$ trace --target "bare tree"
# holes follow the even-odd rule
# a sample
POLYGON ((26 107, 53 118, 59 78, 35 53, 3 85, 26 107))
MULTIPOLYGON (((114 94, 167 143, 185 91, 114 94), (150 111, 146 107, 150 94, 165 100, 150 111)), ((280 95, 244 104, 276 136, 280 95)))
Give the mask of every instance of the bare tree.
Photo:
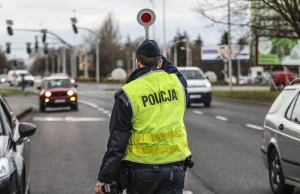
MULTIPOLYGON (((100 28, 97 31, 100 38, 100 76, 103 77, 108 77, 109 75, 116 66, 116 62, 118 58, 122 58, 122 54, 120 52, 122 48, 121 47, 120 38, 121 40, 118 23, 115 20, 112 13, 109 13, 106 17, 100 28)), ((91 45, 95 43, 96 41, 95 37, 92 36, 86 40, 86 43, 91 45)), ((91 48, 90 54, 91 53, 95 55, 95 50, 92 45, 91 48)))
MULTIPOLYGON (((230 24, 234 27, 239 30, 244 29, 251 29, 253 34, 260 35, 287 36, 296 36, 300 37, 300 11, 299 0, 232 0, 230 5, 232 10, 231 12, 232 18, 230 24)), ((211 22, 215 24, 223 25, 227 25, 227 1, 219 0, 212 1, 206 0, 200 0, 194 9, 195 12, 207 19, 211 22)))

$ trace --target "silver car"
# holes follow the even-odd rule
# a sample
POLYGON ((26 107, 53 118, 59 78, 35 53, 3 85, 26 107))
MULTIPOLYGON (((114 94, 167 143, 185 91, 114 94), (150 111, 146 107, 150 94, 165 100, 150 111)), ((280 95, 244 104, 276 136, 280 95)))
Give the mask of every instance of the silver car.
POLYGON ((288 86, 284 89, 274 102, 265 118, 261 150, 264 162, 269 172, 270 187, 274 194, 292 194, 295 187, 300 187, 300 83, 299 85, 300 79, 296 79, 288 86))

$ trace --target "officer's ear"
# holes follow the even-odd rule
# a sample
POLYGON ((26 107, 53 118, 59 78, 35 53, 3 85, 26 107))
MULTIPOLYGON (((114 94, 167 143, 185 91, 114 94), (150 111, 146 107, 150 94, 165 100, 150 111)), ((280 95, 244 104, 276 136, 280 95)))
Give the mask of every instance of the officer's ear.
POLYGON ((161 69, 163 61, 161 58, 160 61, 157 67, 157 68, 161 69))
POLYGON ((141 68, 141 64, 136 58, 136 67, 137 69, 141 68))

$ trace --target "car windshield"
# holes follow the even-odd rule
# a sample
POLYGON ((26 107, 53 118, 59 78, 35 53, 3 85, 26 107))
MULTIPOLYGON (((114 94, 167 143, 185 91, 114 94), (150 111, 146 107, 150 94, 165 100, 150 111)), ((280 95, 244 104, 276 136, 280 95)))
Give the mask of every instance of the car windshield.
POLYGON ((183 75, 185 79, 190 80, 195 79, 193 80, 199 79, 204 80, 202 79, 206 79, 205 78, 199 70, 180 70, 180 71, 183 75))
POLYGON ((50 80, 46 80, 44 84, 44 88, 46 89, 53 88, 58 88, 63 87, 68 88, 66 87, 71 87, 72 85, 69 79, 52 79, 50 80))

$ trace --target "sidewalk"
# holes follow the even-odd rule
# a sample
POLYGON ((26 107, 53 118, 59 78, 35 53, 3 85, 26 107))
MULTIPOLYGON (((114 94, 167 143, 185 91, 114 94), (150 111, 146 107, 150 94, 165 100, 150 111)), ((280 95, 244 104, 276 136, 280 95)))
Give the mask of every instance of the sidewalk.
POLYGON ((15 96, 6 96, 5 99, 9 105, 13 112, 17 117, 19 119, 20 119, 25 116, 31 112, 33 107, 35 106, 35 102, 37 101, 37 97, 33 97, 15 96))

